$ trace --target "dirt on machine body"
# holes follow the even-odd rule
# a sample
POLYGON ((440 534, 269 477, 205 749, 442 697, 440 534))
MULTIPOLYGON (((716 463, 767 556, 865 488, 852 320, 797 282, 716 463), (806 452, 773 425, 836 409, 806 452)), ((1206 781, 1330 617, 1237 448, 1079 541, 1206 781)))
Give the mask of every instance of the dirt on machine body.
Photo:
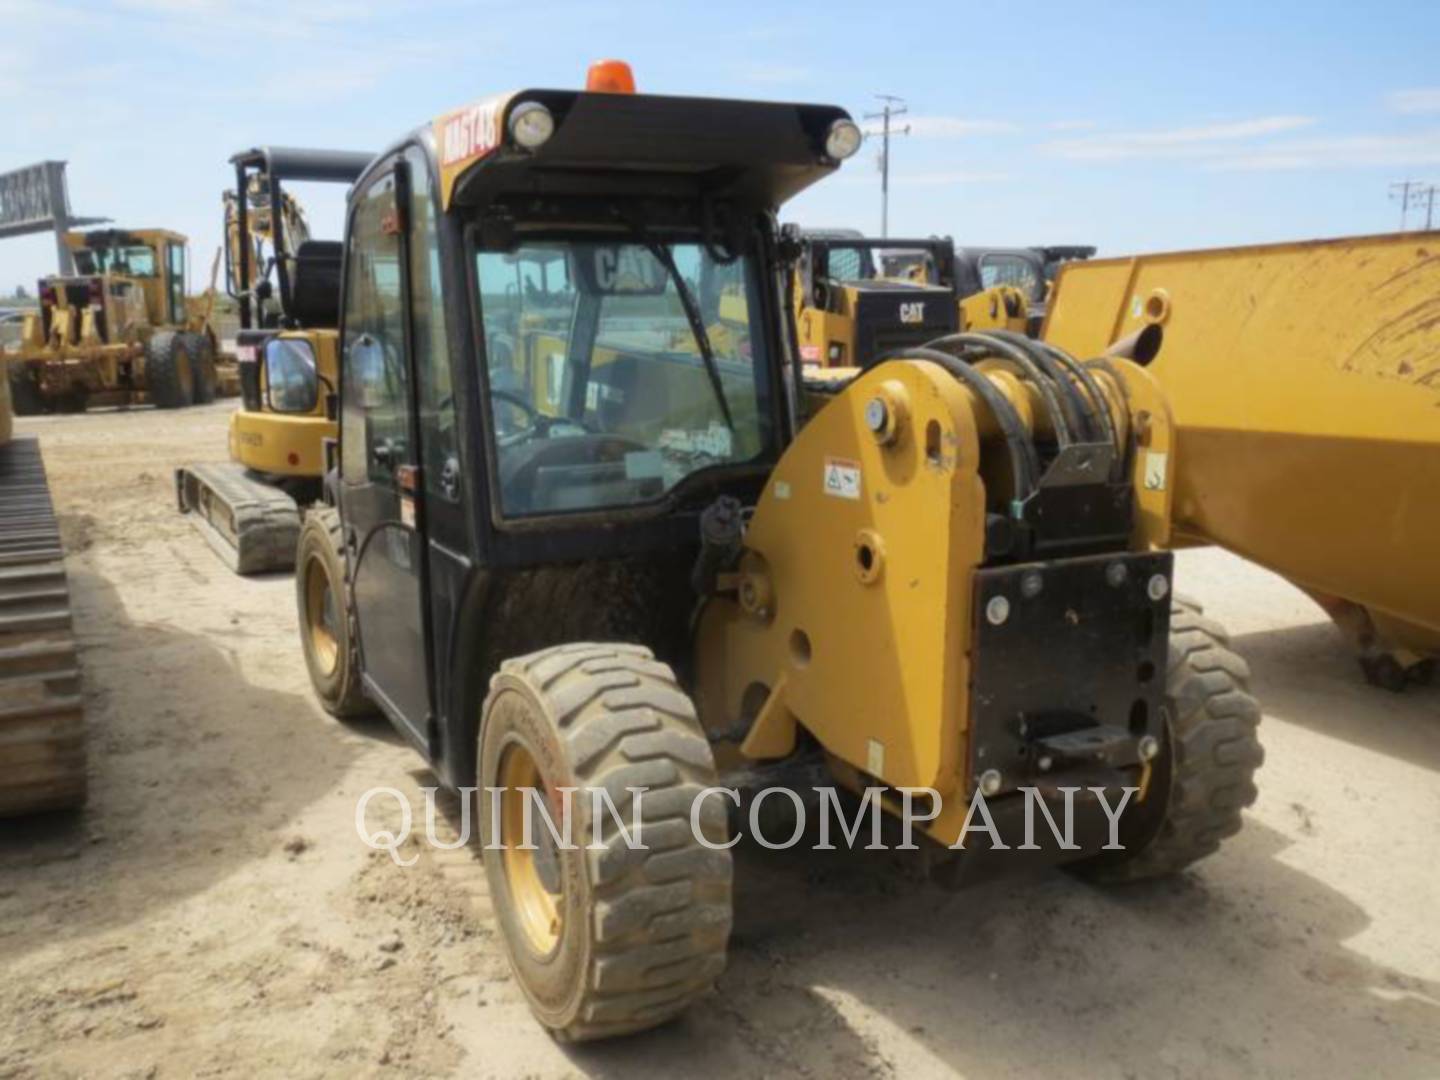
POLYGON ((206 403, 237 389, 233 366, 221 353, 212 319, 214 288, 194 302, 186 296, 187 243, 184 236, 165 229, 103 229, 64 235, 77 272, 43 278, 38 284, 39 307, 25 314, 17 344, 8 351, 10 396, 17 415, 82 411, 90 405, 149 403, 164 409, 206 403))

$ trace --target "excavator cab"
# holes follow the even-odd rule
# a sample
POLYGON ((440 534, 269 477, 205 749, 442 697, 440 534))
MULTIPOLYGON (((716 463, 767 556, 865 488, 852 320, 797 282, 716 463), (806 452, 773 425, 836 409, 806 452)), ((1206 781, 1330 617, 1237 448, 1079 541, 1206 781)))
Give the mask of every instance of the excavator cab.
POLYGON ((175 472, 180 512, 188 514, 214 548, 239 574, 290 569, 302 506, 319 499, 327 441, 336 438, 339 298, 343 244, 337 241, 311 239, 307 220, 284 185, 296 181, 350 183, 371 160, 364 153, 267 147, 235 154, 235 188, 225 193, 227 290, 237 301, 241 323, 236 346, 242 404, 229 421, 229 464, 187 466, 175 472))

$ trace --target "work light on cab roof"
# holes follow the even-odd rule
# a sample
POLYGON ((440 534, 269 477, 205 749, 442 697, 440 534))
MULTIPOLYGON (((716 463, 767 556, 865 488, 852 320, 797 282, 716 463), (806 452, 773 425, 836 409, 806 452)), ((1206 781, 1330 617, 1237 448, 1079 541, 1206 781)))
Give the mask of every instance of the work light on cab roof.
POLYGON ((508 123, 511 135, 516 144, 526 149, 536 149, 548 140, 554 132, 554 118, 549 109, 539 102, 530 101, 520 103, 511 112, 508 123))
POLYGON ((832 122, 828 131, 825 142, 825 153, 832 159, 838 161, 845 160, 857 152, 863 140, 863 136, 858 126, 852 120, 841 118, 832 122))

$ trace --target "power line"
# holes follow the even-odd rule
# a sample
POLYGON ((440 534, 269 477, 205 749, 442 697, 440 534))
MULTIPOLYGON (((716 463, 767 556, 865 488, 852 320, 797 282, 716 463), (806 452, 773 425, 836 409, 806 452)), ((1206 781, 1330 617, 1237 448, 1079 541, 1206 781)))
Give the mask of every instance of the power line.
POLYGON ((1405 231, 1407 227, 1408 213, 1412 208, 1418 210, 1423 206, 1425 210, 1425 228, 1428 232, 1433 226, 1434 219, 1433 214, 1437 189, 1437 184, 1427 184, 1413 179, 1390 184, 1390 200, 1400 202, 1401 214, 1400 231, 1405 231))
POLYGON ((901 128, 892 128, 892 120, 908 113, 908 108, 904 99, 893 95, 875 94, 884 104, 880 112, 864 115, 865 120, 880 120, 882 124, 881 131, 865 131, 866 137, 881 136, 882 144, 878 162, 882 178, 882 205, 881 238, 888 236, 888 209, 890 142, 892 135, 909 135, 911 128, 908 124, 901 128))

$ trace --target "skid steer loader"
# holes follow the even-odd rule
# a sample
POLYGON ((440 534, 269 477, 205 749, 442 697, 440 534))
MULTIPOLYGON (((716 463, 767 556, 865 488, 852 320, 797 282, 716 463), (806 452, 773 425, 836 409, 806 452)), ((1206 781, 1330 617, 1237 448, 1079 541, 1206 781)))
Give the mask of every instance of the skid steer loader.
POLYGON ((448 113, 382 152, 352 188, 341 312, 340 437, 330 504, 306 515, 295 563, 302 652, 320 702, 335 715, 380 709, 449 786, 475 793, 489 893, 515 977, 541 1023, 563 1039, 599 1038, 657 1025, 708 991, 724 966, 732 915, 725 785, 777 784, 815 770, 920 827, 937 876, 954 883, 1034 860, 1066 862, 1099 879, 1121 880, 1171 872, 1215 851, 1255 796, 1258 708, 1220 627, 1174 599, 1168 534, 1175 447, 1166 400, 1143 368, 1122 359, 1091 365, 1018 335, 959 333, 889 351, 832 396, 810 403, 785 295, 799 249, 776 225, 779 205, 834 171, 861 141, 853 120, 838 107, 637 95, 629 68, 614 60, 593 66, 585 92, 525 89, 448 113), (1030 805, 1073 822, 1072 838, 1021 839, 1030 805), (574 827, 575 845, 543 827, 529 844, 525 824, 537 804, 574 827), (724 296, 741 327, 712 340, 706 306, 724 296), (971 832, 975 805, 988 807, 994 831, 971 832), (603 798, 641 835, 604 822, 603 798), (543 343, 517 350, 513 331, 528 326, 543 343))
POLYGON ((177 503, 231 568, 242 574, 287 570, 292 566, 302 507, 319 499, 325 440, 335 438, 334 395, 338 383, 337 326, 341 243, 311 239, 303 213, 283 185, 288 181, 351 183, 371 158, 362 153, 271 147, 240 152, 231 159, 236 171, 236 189, 225 194, 227 287, 238 303, 241 323, 237 343, 242 402, 229 424, 229 464, 185 466, 176 470, 177 503))

